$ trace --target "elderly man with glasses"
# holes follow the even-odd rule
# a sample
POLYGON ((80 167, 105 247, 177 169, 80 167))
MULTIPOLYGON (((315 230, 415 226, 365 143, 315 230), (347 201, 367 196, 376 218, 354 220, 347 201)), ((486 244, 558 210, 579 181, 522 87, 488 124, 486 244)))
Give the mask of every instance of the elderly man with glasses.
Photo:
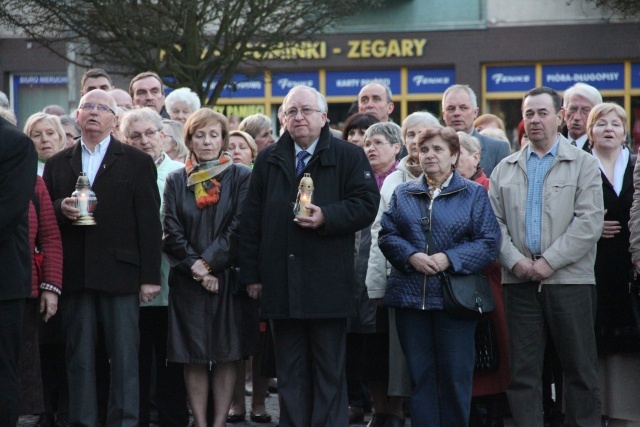
POLYGON ((261 151, 256 160, 242 216, 240 239, 240 261, 241 283, 246 284, 249 297, 261 299, 261 314, 270 320, 273 334, 280 402, 280 426, 344 426, 348 424, 348 407, 345 368, 347 318, 356 315, 353 253, 355 232, 373 223, 379 201, 379 194, 373 172, 362 149, 332 136, 327 119, 327 104, 323 96, 310 86, 296 86, 285 96, 283 113, 286 130, 278 142, 261 151), (314 184, 313 198, 307 206, 311 215, 295 215, 293 209, 298 187, 304 174, 309 174, 314 184))
POLYGON ((138 367, 139 323, 139 303, 152 301, 160 293, 160 262, 162 233, 159 213, 160 199, 156 182, 156 166, 149 155, 114 138, 110 133, 117 119, 115 99, 101 89, 94 89, 82 97, 76 114, 82 137, 71 147, 58 153, 47 161, 43 176, 54 204, 64 248, 63 275, 65 294, 61 301, 62 323, 66 338, 66 354, 70 404, 69 421, 74 425, 95 426, 99 424, 95 380, 95 349, 98 338, 98 328, 102 328, 110 361, 110 386, 106 425, 137 426, 139 406, 138 367), (99 202, 93 214, 97 225, 73 225, 80 214, 71 195, 81 172, 85 173, 99 202))

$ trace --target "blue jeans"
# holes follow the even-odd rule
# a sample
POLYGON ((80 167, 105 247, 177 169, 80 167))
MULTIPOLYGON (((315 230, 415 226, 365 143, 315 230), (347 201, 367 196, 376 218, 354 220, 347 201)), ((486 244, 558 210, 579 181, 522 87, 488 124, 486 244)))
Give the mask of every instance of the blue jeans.
POLYGON ((457 319, 440 310, 432 310, 426 311, 410 309, 396 309, 396 325, 401 345, 406 357, 413 389, 411 400, 411 421, 413 427, 468 426, 469 419, 475 352, 474 336, 477 322, 457 319))

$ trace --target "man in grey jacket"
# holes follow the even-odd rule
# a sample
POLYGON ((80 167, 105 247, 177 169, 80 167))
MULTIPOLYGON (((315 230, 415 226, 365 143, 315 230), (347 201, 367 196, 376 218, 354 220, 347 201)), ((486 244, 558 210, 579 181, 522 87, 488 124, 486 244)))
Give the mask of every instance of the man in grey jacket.
POLYGON ((497 164, 504 158, 510 154, 509 144, 504 142, 481 134, 473 127, 473 123, 477 116, 479 110, 475 93, 469 86, 457 84, 450 87, 444 92, 442 102, 443 117, 446 125, 452 127, 457 131, 461 131, 469 134, 477 139, 481 146, 481 154, 480 165, 488 178, 497 164))
POLYGON ((517 426, 543 426, 542 391, 542 370, 546 331, 550 331, 564 370, 566 425, 600 426, 600 405, 594 325, 596 297, 594 269, 597 242, 602 232, 604 216, 601 175, 595 159, 584 151, 572 146, 557 130, 563 119, 562 100, 554 90, 544 87, 531 89, 524 97, 522 108, 525 129, 531 143, 501 162, 491 176, 490 199, 502 231, 499 260, 503 268, 504 295, 509 337, 511 381, 506 391, 517 426))

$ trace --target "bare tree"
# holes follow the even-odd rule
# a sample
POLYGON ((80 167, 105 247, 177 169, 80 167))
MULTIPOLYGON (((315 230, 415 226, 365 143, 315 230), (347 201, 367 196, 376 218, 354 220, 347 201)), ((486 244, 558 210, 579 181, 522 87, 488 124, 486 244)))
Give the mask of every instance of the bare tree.
POLYGON ((2 0, 3 5, 0 9, 0 21, 9 27, 22 30, 27 36, 68 61, 83 67, 104 66, 109 72, 125 75, 151 70, 169 78, 165 83, 170 87, 189 87, 197 93, 204 102, 213 104, 238 69, 259 71, 264 60, 290 57, 298 44, 311 40, 341 19, 352 15, 364 7, 378 7, 383 0, 116 0, 2 0))
POLYGON ((615 14, 618 14, 624 17, 636 17, 640 15, 640 0, 588 0, 593 3, 598 7, 605 7, 615 14))

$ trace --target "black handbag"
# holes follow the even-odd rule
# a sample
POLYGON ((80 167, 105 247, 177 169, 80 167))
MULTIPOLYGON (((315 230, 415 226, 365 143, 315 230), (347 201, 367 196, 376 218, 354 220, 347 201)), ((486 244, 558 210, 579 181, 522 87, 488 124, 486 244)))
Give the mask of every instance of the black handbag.
POLYGON ((475 363, 474 368, 475 372, 488 372, 498 369, 500 363, 497 339, 495 330, 492 320, 486 317, 484 317, 478 322, 475 333, 475 363))
POLYGON ((484 314, 494 311, 496 305, 492 290, 488 280, 486 276, 479 274, 462 275, 450 274, 444 271, 440 276, 442 285, 445 310, 458 318, 470 320, 478 319, 484 314))
MULTIPOLYGON (((461 319, 470 320, 478 319, 483 314, 488 313, 495 310, 495 301, 491 287, 486 276, 479 274, 460 275, 441 272, 439 275, 441 281, 443 293, 444 305, 445 310, 451 314, 461 319)), ((435 247, 431 233, 431 221, 428 215, 425 203, 420 203, 422 218, 421 224, 427 243, 427 255, 433 255, 432 249, 435 247)))

